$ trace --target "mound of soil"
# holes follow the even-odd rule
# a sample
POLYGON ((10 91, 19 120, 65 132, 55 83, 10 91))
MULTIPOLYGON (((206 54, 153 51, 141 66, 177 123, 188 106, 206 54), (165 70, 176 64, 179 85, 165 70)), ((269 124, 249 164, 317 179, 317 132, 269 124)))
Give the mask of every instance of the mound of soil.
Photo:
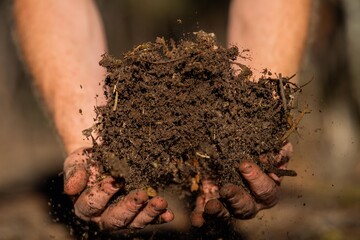
MULTIPOLYGON (((287 121, 290 114, 290 99, 296 88, 285 78, 271 78, 271 73, 266 73, 256 82, 250 81, 251 72, 249 68, 234 62, 239 54, 237 46, 226 49, 218 45, 213 34, 201 32, 194 33, 193 40, 182 40, 178 43, 157 38, 155 42, 141 44, 118 59, 105 54, 100 64, 107 69, 104 93, 107 99, 107 105, 96 107, 97 119, 93 129, 101 139, 101 145, 94 144, 92 152, 94 160, 99 163, 104 171, 119 179, 125 180, 126 191, 138 188, 156 189, 173 183, 187 191, 197 191, 200 178, 211 177, 219 185, 227 183, 243 184, 238 169, 239 164, 243 159, 255 161, 266 171, 274 172, 274 167, 271 160, 278 154, 291 127, 287 121), (267 155, 270 164, 263 164, 258 161, 260 155, 267 155)), ((279 175, 296 175, 292 170, 275 172, 279 175)))

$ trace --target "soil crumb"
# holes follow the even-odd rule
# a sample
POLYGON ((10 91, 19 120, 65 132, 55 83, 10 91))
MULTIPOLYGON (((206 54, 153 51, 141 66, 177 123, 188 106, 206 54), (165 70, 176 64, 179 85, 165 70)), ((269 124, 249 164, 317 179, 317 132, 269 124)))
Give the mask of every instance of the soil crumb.
MULTIPOLYGON (((219 185, 230 183, 244 185, 238 170, 239 163, 244 160, 254 161, 266 171, 271 173, 276 168, 272 161, 281 149, 292 127, 289 122, 292 97, 298 88, 287 79, 280 76, 274 78, 270 72, 264 70, 264 75, 256 81, 251 81, 252 73, 249 68, 234 61, 242 54, 235 45, 227 49, 218 45, 214 35, 200 31, 176 43, 172 40, 167 41, 163 38, 157 38, 155 42, 141 44, 125 54, 119 59, 104 53, 100 65, 107 69, 107 75, 105 80, 104 93, 107 99, 107 105, 94 108, 97 114, 96 123, 91 129, 101 140, 101 144, 94 143, 92 154, 94 161, 101 166, 102 170, 126 182, 126 191, 142 188, 152 191, 173 184, 188 192, 194 192, 198 190, 202 178, 210 177, 219 185), (269 164, 264 164, 259 162, 259 156, 267 156, 269 164)), ((293 170, 274 172, 279 175, 297 175, 293 170)))

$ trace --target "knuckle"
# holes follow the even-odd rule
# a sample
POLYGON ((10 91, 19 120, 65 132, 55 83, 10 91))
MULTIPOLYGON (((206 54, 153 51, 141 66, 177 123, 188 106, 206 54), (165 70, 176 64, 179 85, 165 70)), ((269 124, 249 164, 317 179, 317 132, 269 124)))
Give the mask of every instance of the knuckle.
POLYGON ((121 229, 125 227, 125 222, 122 220, 120 220, 115 218, 111 218, 109 219, 102 219, 99 223, 99 225, 100 229, 105 230, 116 230, 121 229))
POLYGON ((125 217, 121 217, 119 218, 113 217, 110 222, 109 226, 110 226, 114 229, 118 229, 126 227, 126 226, 130 221, 131 220, 125 217))
POLYGON ((233 206, 235 210, 234 214, 236 218, 241 219, 249 219, 255 217, 257 213, 258 212, 255 203, 252 201, 251 200, 244 202, 240 202, 236 205, 233 206))
POLYGON ((278 188, 275 183, 274 184, 268 187, 265 187, 256 193, 256 197, 263 203, 266 205, 270 206, 274 206, 277 202, 278 200, 277 191, 278 193, 277 188, 278 188))
POLYGON ((87 198, 86 205, 88 206, 89 212, 94 213, 96 213, 103 210, 104 206, 104 204, 102 203, 97 199, 93 197, 88 196, 90 197, 87 198))
POLYGON ((133 229, 141 229, 145 228, 145 224, 143 223, 137 222, 133 222, 129 227, 133 229))
POLYGON ((99 186, 99 190, 105 194, 109 197, 116 193, 120 188, 121 187, 115 186, 112 180, 113 179, 107 179, 102 182, 101 182, 99 186))
POLYGON ((80 209, 79 208, 76 204, 74 207, 74 212, 76 216, 85 221, 89 221, 90 219, 90 218, 87 214, 83 213, 84 212, 80 209))
POLYGON ((86 220, 91 217, 97 214, 102 211, 103 206, 100 204, 94 199, 92 199, 87 196, 85 197, 81 197, 76 201, 74 205, 75 215, 81 218, 82 219, 86 220))
POLYGON ((235 216, 237 219, 241 219, 245 220, 246 219, 250 219, 254 218, 257 214, 257 211, 255 210, 249 210, 239 213, 235 214, 235 216))
POLYGON ((125 228, 130 221, 129 217, 127 216, 114 214, 114 213, 110 211, 105 211, 101 216, 99 223, 98 223, 100 228, 103 230, 117 230, 125 228))

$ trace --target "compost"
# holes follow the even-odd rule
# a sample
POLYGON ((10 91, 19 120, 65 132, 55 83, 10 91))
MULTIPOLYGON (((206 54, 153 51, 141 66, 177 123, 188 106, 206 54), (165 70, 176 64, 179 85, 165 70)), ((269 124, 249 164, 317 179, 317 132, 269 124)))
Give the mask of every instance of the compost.
POLYGON ((177 42, 158 37, 155 42, 150 42, 139 45, 119 58, 104 54, 100 64, 108 70, 104 84, 104 93, 107 100, 106 105, 95 107, 97 116, 95 124, 91 129, 91 136, 96 136, 101 141, 94 141, 92 152, 92 160, 100 166, 103 172, 110 174, 120 181, 124 182, 126 191, 141 188, 155 191, 168 185, 177 185, 182 191, 197 192, 202 178, 210 178, 220 186, 228 183, 244 185, 238 169, 239 163, 244 160, 257 162, 265 172, 273 172, 279 175, 297 175, 293 170, 278 170, 274 160, 287 138, 292 127, 288 120, 291 116, 293 94, 299 89, 286 78, 264 70, 263 76, 254 81, 251 70, 235 60, 242 59, 245 50, 241 51, 235 46, 226 49, 218 44, 214 35, 200 31, 177 42), (259 162, 260 157, 268 159, 268 163, 259 162))

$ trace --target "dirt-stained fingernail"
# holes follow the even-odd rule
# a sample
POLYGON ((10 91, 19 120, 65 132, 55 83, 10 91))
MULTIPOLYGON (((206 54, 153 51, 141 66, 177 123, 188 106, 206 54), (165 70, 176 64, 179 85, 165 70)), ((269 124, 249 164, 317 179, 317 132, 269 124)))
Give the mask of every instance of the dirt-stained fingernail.
POLYGON ((124 185, 124 183, 120 182, 118 182, 115 180, 111 182, 111 186, 115 189, 121 189, 124 185))
POLYGON ((148 200, 148 196, 147 196, 146 192, 145 192, 141 190, 136 190, 136 191, 135 195, 133 199, 136 204, 142 204, 148 200))
POLYGON ((252 169, 252 165, 248 162, 244 162, 240 164, 240 170, 243 174, 247 174, 251 173, 252 169))
POLYGON ((154 202, 153 205, 154 209, 157 211, 163 210, 167 208, 167 204, 168 205, 166 201, 165 201, 161 198, 159 198, 155 201, 157 201, 156 204, 154 202))

